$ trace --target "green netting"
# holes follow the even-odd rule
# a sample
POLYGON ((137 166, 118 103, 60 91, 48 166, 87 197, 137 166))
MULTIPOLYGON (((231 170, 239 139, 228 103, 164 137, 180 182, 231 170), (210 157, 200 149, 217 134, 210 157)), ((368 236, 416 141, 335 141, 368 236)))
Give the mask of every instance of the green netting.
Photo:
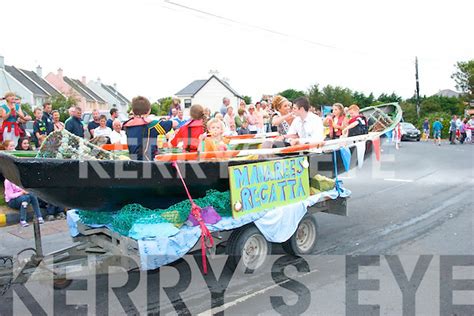
MULTIPOLYGON (((187 199, 164 210, 160 209, 151 210, 136 203, 127 205, 117 212, 100 212, 80 210, 78 213, 81 221, 85 224, 90 224, 110 225, 113 230, 123 235, 128 235, 129 231, 135 223, 149 224, 164 223, 171 223, 179 227, 188 219, 191 209, 191 202, 187 199)), ((212 206, 222 217, 232 216, 232 212, 230 206, 230 195, 229 191, 222 192, 215 190, 208 190, 205 197, 193 201, 201 207, 212 206)))

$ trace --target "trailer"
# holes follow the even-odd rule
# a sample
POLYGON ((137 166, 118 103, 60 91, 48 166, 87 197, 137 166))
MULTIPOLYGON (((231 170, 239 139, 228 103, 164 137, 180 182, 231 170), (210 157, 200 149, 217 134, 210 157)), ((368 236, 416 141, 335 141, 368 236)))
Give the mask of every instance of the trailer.
MULTIPOLYGON (((89 275, 93 273, 107 273, 110 266, 119 266, 127 271, 140 269, 139 249, 137 240, 119 234, 105 227, 94 228, 78 223, 79 236, 72 238, 76 244, 70 247, 56 251, 45 256, 42 250, 41 230, 39 224, 35 218, 34 227, 35 247, 22 250, 15 256, 0 256, 0 296, 4 294, 13 283, 24 283, 29 280, 36 280, 41 281, 46 275, 42 273, 32 273, 39 269, 53 274, 53 282, 55 290, 65 288, 71 284, 72 280, 67 278, 89 275), (29 252, 33 252, 29 258, 21 260, 20 255, 29 252), (90 256, 95 257, 91 266, 90 256)), ((231 230, 213 232, 214 246, 207 252, 210 259, 217 254, 227 254, 232 258, 232 262, 236 267, 239 263, 246 269, 257 269, 265 263, 267 257, 272 251, 272 243, 268 242, 253 222, 241 227, 231 230)), ((321 212, 342 216, 347 216, 347 197, 338 197, 334 199, 327 198, 308 208, 293 235, 281 245, 285 252, 295 256, 311 254, 315 251, 319 237, 318 224, 314 214, 321 212)), ((189 253, 202 249, 198 241, 189 253)))

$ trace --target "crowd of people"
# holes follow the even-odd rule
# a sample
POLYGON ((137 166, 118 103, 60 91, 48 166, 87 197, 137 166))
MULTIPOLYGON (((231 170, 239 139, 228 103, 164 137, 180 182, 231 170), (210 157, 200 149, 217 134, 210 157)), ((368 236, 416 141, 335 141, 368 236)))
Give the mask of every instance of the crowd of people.
MULTIPOLYGON (((122 123, 118 118, 117 108, 110 109, 110 118, 100 114, 98 110, 92 110, 92 119, 86 126, 82 121, 82 109, 76 105, 69 108, 69 117, 64 123, 60 121, 59 111, 52 111, 51 103, 45 103, 42 108, 37 107, 33 109, 34 119, 32 135, 28 136, 25 131, 24 124, 33 118, 24 114, 21 108, 21 100, 13 93, 7 93, 0 108, 2 123, 0 133, 0 149, 9 150, 31 150, 39 148, 47 136, 54 131, 66 130, 79 137, 83 138, 90 134, 90 140, 105 138, 107 143, 127 145, 131 159, 152 160, 163 146, 185 152, 208 151, 223 151, 228 149, 229 136, 278 132, 278 136, 269 144, 273 147, 291 146, 304 143, 321 142, 328 138, 332 139, 361 134, 368 132, 366 117, 359 114, 358 105, 351 105, 346 108, 340 103, 334 103, 332 113, 323 119, 320 112, 311 105, 305 96, 292 101, 278 95, 269 100, 263 100, 250 105, 242 101, 235 109, 228 98, 223 98, 221 109, 213 114, 209 108, 197 104, 191 105, 189 118, 185 118, 178 98, 174 99, 167 118, 158 118, 150 115, 151 105, 147 98, 139 96, 132 99, 130 119, 122 123)), ((21 225, 26 227, 26 207, 31 204, 39 221, 43 222, 39 208, 41 202, 33 195, 5 179, 5 200, 11 207, 20 209, 21 225)), ((47 220, 64 217, 64 210, 47 203, 47 220)))
MULTIPOLYGON (((460 118, 456 115, 453 115, 449 123, 449 143, 453 145, 459 143, 461 144, 474 142, 472 136, 472 132, 474 129, 474 114, 469 119, 468 117, 460 118)), ((426 118, 423 123, 422 127, 423 131, 423 135, 422 139, 427 140, 432 136, 434 141, 434 144, 440 146, 441 144, 441 133, 444 127, 442 121, 444 120, 441 118, 437 118, 433 123, 430 130, 430 121, 426 118)))

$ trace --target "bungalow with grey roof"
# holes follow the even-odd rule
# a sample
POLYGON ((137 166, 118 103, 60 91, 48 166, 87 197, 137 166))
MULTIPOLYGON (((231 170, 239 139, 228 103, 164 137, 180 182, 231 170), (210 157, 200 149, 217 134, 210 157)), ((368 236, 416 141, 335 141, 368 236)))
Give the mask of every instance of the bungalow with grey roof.
POLYGON ((223 98, 226 97, 230 99, 230 105, 236 109, 243 98, 225 81, 213 75, 208 79, 200 80, 196 80, 192 82, 175 94, 175 96, 181 100, 181 104, 186 112, 189 113, 189 107, 193 104, 198 104, 211 109, 211 114, 219 110, 222 104, 223 98))

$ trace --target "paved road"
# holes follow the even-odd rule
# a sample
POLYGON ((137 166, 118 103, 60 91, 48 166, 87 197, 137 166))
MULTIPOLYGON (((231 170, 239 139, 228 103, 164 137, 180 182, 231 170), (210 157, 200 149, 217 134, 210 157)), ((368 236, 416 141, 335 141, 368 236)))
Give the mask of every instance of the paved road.
MULTIPOLYGON (((349 201, 349 217, 343 217, 318 213, 319 233, 318 247, 315 254, 297 259, 284 256, 278 246, 264 268, 254 273, 234 272, 223 266, 225 258, 212 259, 210 264, 217 276, 224 275, 219 284, 213 283, 207 278, 212 296, 192 257, 188 257, 174 265, 148 275, 136 273, 130 275, 132 282, 124 286, 127 280, 124 273, 114 274, 109 280, 109 285, 115 282, 116 291, 103 291, 105 277, 91 278, 85 281, 75 281, 68 289, 50 293, 49 299, 55 298, 55 311, 81 313, 130 313, 151 311, 166 314, 182 313, 205 314, 223 312, 227 315, 272 315, 278 312, 285 314, 365 315, 378 310, 384 315, 401 314, 403 310, 424 315, 451 314, 474 314, 474 289, 468 284, 461 284, 459 289, 471 291, 456 291, 450 296, 450 270, 456 279, 474 279, 473 179, 474 149, 473 145, 435 146, 430 143, 404 142, 398 152, 389 143, 383 146, 382 164, 372 161, 367 162, 362 169, 344 175, 344 185, 354 193, 349 201), (359 267, 359 273, 354 270, 357 262, 370 266, 359 267), (133 289, 128 302, 124 294, 133 289), (228 286, 222 286, 227 275, 228 286), (375 290, 368 291, 367 286, 374 286, 375 290), (356 278, 373 280, 359 282, 356 278), (224 294, 222 305, 219 294, 224 294), (408 293, 413 287, 417 293, 408 293), (368 306, 358 307, 357 302, 368 306), (212 308, 211 302, 220 306, 212 308), (448 264, 458 265, 451 269, 448 264), (407 285, 404 281, 416 284, 407 285)), ((23 247, 30 241, 18 241, 0 229, 0 254, 23 247)), ((63 246, 69 243, 65 232, 47 236, 44 247, 50 252, 58 242, 63 246)), ((11 306, 11 293, 3 297, 9 304, 0 304, 0 314, 11 306)), ((15 309, 21 312, 25 309, 20 303, 15 309)), ((36 297, 38 301, 47 300, 38 293, 36 297)), ((37 293, 33 283, 31 293, 37 293)))

